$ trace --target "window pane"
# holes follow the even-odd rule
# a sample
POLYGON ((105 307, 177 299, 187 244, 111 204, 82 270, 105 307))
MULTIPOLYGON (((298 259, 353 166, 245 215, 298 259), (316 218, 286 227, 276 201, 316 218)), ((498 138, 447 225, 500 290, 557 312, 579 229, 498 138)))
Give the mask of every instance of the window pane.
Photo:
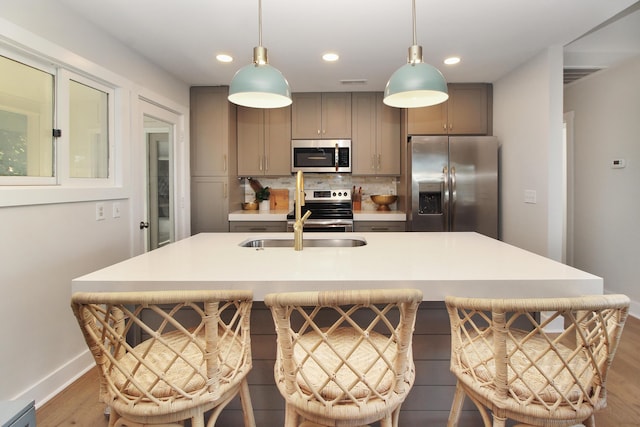
POLYGON ((70 159, 70 178, 109 178, 108 165, 109 161, 108 114, 108 94, 104 92, 72 80, 70 80, 70 133, 69 137, 70 159))
POLYGON ((0 116, 0 176, 52 177, 54 156, 52 131, 53 127, 53 75, 7 58, 0 55, 0 116))

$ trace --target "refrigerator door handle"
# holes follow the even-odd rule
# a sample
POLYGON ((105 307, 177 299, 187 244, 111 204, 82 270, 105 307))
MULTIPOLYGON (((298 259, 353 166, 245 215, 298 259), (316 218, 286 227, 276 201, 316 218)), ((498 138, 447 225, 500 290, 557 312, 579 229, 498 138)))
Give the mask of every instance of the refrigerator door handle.
POLYGON ((444 202, 442 208, 443 215, 442 216, 443 227, 443 231, 449 231, 449 210, 450 196, 449 179, 449 175, 448 166, 444 166, 442 171, 443 175, 443 198, 444 202))
POLYGON ((456 209, 457 196, 456 171, 455 167, 453 165, 451 168, 451 203, 450 207, 451 211, 451 220, 450 218, 451 224, 450 231, 455 231, 454 229, 456 209))

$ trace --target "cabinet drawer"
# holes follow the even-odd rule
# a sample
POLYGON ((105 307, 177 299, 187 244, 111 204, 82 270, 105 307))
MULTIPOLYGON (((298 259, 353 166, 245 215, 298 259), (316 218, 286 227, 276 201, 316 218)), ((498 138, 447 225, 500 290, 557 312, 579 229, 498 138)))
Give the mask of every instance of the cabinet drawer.
POLYGON ((354 221, 354 232, 405 232, 405 221, 354 221))
POLYGON ((286 232, 286 221, 230 221, 230 232, 286 232))

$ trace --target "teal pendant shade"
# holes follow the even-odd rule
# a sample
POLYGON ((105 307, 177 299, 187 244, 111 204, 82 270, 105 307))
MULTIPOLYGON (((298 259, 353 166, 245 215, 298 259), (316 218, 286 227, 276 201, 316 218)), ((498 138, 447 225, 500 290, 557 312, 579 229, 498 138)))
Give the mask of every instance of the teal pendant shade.
POLYGON ((416 63, 408 63, 395 71, 389 80, 385 88, 383 102, 387 105, 398 108, 415 108, 435 105, 446 101, 449 97, 445 78, 439 70, 431 65, 423 62, 416 63))
POLYGON ((412 0, 413 39, 413 43, 408 50, 408 60, 406 64, 393 73, 385 88, 383 102, 389 106, 399 108, 413 108, 426 107, 442 103, 449 97, 445 78, 437 68, 423 62, 422 47, 417 44, 416 21, 416 1, 412 0))
POLYGON ((239 105, 256 108, 279 108, 288 106, 292 103, 290 87, 286 79, 279 70, 267 64, 258 64, 252 63, 238 70, 232 80, 230 86, 228 100, 239 105))

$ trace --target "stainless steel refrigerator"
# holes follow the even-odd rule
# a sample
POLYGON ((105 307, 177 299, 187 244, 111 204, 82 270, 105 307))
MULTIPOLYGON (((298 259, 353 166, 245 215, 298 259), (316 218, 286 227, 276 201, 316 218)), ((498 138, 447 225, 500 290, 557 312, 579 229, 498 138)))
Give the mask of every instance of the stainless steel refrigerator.
POLYGON ((498 238, 498 145, 496 137, 409 136, 409 148, 410 188, 408 192, 410 211, 408 215, 408 230, 413 231, 475 231, 493 238, 498 238))

